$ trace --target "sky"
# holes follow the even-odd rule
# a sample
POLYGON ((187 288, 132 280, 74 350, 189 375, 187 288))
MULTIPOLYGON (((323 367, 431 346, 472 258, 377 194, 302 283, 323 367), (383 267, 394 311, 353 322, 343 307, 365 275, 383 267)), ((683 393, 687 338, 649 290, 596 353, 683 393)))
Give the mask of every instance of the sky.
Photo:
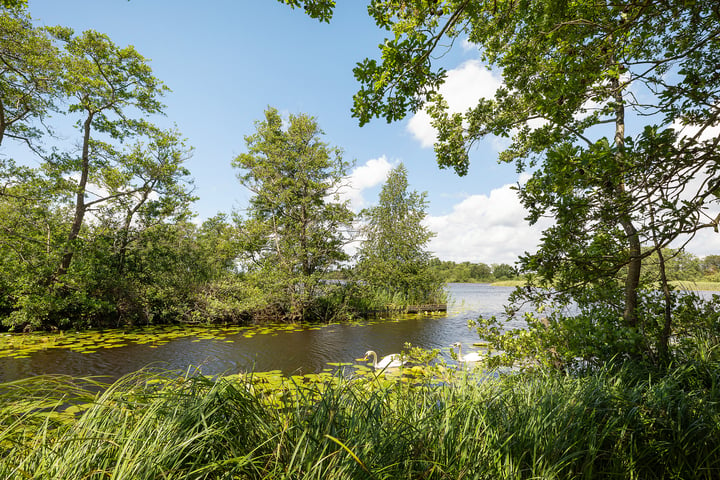
MULTIPOLYGON (((530 227, 524 219, 525 213, 511 187, 527 176, 516 172, 515 166, 497 163, 504 142, 491 138, 479 143, 471 153, 470 171, 465 177, 437 166, 432 146, 435 134, 423 112, 390 124, 379 118, 362 127, 351 117, 352 97, 359 87, 351 69, 366 57, 376 58, 386 32, 379 30, 366 12, 367 1, 339 0, 332 22, 320 23, 274 0, 215 0, 207 2, 174 0, 28 0, 29 12, 39 25, 61 25, 73 28, 78 33, 90 29, 107 34, 117 46, 133 45, 149 62, 155 75, 172 90, 164 98, 166 117, 154 121, 165 127, 176 126, 195 150, 186 165, 194 179, 198 222, 221 212, 243 211, 250 195, 239 183, 230 161, 245 150, 245 136, 255 133, 255 122, 263 118, 266 107, 274 107, 284 114, 306 114, 315 117, 328 144, 344 149, 344 159, 355 163, 348 177, 351 187, 347 196, 354 211, 373 205, 390 169, 402 162, 407 169, 410 188, 427 194, 428 208, 427 224, 436 234, 428 248, 441 260, 513 264, 522 253, 535 251, 546 222, 530 227)), ((501 83, 500 76, 484 67, 477 49, 460 41, 433 62, 449 71, 443 92, 451 108, 461 111, 476 103, 481 96, 490 96, 501 83)), ((717 254, 720 249, 717 237, 703 236, 688 249, 697 255, 717 254)))

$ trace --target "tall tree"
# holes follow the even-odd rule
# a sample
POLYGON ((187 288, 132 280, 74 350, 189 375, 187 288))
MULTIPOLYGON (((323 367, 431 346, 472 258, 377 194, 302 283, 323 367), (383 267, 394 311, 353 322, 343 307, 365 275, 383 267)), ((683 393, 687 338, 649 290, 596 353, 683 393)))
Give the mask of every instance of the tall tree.
MULTIPOLYGON (((555 217, 555 225, 545 232, 539 251, 522 258, 522 269, 539 275, 541 287, 551 286, 591 309, 600 301, 596 295, 588 295, 587 285, 596 285, 595 294, 605 291, 604 302, 612 307, 603 314, 612 325, 619 316, 621 322, 608 330, 627 332, 634 342, 621 344, 631 353, 665 357, 672 325, 672 297, 661 267, 659 280, 663 284, 665 312, 659 319, 650 313, 640 297, 643 259, 683 237, 705 228, 718 228, 720 217, 717 206, 720 183, 720 137, 712 130, 720 119, 720 85, 717 66, 720 62, 720 13, 714 0, 682 2, 672 0, 616 2, 536 0, 521 1, 415 0, 373 0, 367 9, 378 25, 394 36, 380 45, 381 60, 365 59, 354 71, 362 86, 355 97, 353 113, 362 124, 377 116, 393 121, 426 106, 439 133, 435 148, 439 165, 453 168, 462 176, 468 171, 470 147, 489 134, 510 138, 510 145, 500 156, 501 160, 516 163, 518 170, 533 170, 533 177, 518 189, 532 224, 544 215, 555 217), (484 98, 466 112, 451 112, 439 91, 445 72, 432 63, 441 51, 461 37, 476 45, 484 60, 501 74, 505 84, 490 98, 484 98), (617 274, 623 276, 622 292, 615 288, 617 274)), ((524 290, 541 303, 547 290, 524 290)))
POLYGON ((94 162, 102 161, 103 155, 115 149, 106 142, 96 139, 95 135, 105 135, 113 140, 121 141, 135 135, 143 134, 152 129, 141 116, 161 113, 163 105, 158 99, 167 89, 152 73, 151 69, 144 58, 132 46, 121 48, 114 45, 107 36, 93 31, 87 31, 76 37, 65 29, 55 29, 54 33, 65 45, 63 92, 70 100, 68 111, 82 115, 77 124, 81 134, 81 144, 80 157, 65 155, 55 159, 66 166, 66 173, 72 173, 78 176, 75 192, 74 216, 68 233, 65 251, 55 273, 55 278, 61 278, 69 269, 76 247, 75 243, 81 230, 89 205, 87 200, 89 184, 94 180, 90 176, 95 170, 94 162), (130 112, 140 114, 140 118, 130 118, 130 112))
POLYGON ((82 317, 110 315, 125 293, 128 298, 133 295, 126 275, 126 262, 132 245, 144 230, 162 223, 187 220, 191 200, 189 173, 182 164, 191 152, 176 130, 163 131, 150 123, 149 116, 162 113, 160 98, 167 89, 153 74, 147 62, 133 47, 119 48, 107 36, 91 31, 76 36, 70 29, 59 27, 34 28, 31 19, 20 10, 1 10, 0 23, 0 140, 17 139, 29 148, 18 163, 29 164, 31 158, 40 165, 34 169, 4 158, 0 167, 0 216, 5 229, 0 248, 3 263, 1 287, 6 295, 7 316, 2 322, 13 327, 66 324, 82 317), (51 112, 76 121, 79 147, 68 149, 52 135, 51 112))
POLYGON ((234 159, 233 166, 242 169, 238 176, 240 183, 252 193, 246 219, 242 223, 249 270, 260 273, 265 281, 271 281, 270 289, 282 292, 283 298, 277 300, 290 318, 305 318, 308 305, 314 301, 324 275, 348 257, 342 248, 347 241, 353 216, 346 203, 339 200, 339 189, 350 165, 342 159, 342 151, 321 141, 322 132, 315 119, 306 115, 290 115, 286 129, 283 120, 275 108, 265 110, 265 119, 256 123, 256 133, 245 138, 248 151, 234 159))
POLYGON ((166 131, 150 128, 146 138, 136 138, 134 143, 124 150, 107 149, 103 155, 99 155, 94 169, 93 192, 85 202, 85 207, 93 212, 96 222, 112 230, 115 241, 116 267, 118 274, 122 274, 128 247, 141 231, 159 223, 185 221, 191 216, 190 203, 195 199, 190 192, 192 181, 184 164, 191 152, 175 130, 166 131))
POLYGON ((47 288, 38 284, 52 275, 54 267, 59 260, 59 253, 63 244, 66 222, 70 213, 64 194, 66 185, 50 180, 40 171, 24 166, 17 166, 11 160, 0 161, 0 226, 0 294, 2 298, 0 310, 0 322, 7 326, 39 325, 49 309, 54 308, 46 298, 47 288))
POLYGON ((60 90, 59 80, 61 76, 62 69, 59 59, 60 53, 45 29, 35 28, 30 19, 22 10, 0 11, 0 146, 8 137, 35 146, 35 142, 41 135, 45 117, 55 109, 55 103, 60 90))
POLYGON ((369 288, 376 302, 410 304, 438 302, 442 295, 442 283, 430 267, 431 256, 427 249, 427 243, 435 235, 422 223, 426 216, 427 203, 426 194, 408 190, 407 170, 402 163, 391 170, 380 193, 378 205, 365 210, 360 215, 366 223, 361 227, 362 243, 357 255, 357 268, 359 277, 369 288))

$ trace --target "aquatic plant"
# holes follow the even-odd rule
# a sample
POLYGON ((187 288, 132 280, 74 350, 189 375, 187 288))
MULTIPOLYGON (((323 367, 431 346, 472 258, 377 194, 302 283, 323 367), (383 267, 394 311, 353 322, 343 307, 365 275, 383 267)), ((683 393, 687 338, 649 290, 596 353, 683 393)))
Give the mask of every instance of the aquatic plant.
POLYGON ((285 377, 276 372, 246 374, 219 379, 146 371, 130 375, 98 392, 100 384, 61 377, 39 377, 0 385, 0 478, 96 479, 217 478, 279 479, 286 478, 431 478, 716 478, 720 471, 720 368, 717 363, 698 361, 661 376, 633 365, 580 378, 539 373, 500 376, 491 381, 460 371, 448 374, 442 382, 407 382, 391 377, 322 372, 314 377, 285 377))

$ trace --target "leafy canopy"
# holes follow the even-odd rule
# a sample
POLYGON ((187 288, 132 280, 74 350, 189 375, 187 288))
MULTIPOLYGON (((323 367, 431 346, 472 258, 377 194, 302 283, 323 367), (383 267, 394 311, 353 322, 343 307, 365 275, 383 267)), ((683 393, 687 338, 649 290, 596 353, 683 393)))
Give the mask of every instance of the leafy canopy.
POLYGON ((232 164, 241 171, 238 175, 240 183, 252 193, 246 219, 240 220, 246 268, 255 273, 257 281, 267 284, 268 292, 281 292, 277 302, 291 317, 305 317, 309 306, 322 286, 321 280, 326 273, 348 258, 342 247, 347 243, 353 215, 346 203, 339 199, 340 188, 349 166, 343 159, 341 149, 330 146, 321 140, 322 133, 315 119, 306 115, 291 115, 286 126, 276 108, 267 108, 264 120, 256 122, 256 133, 245 137, 248 152, 239 155, 232 164))
POLYGON ((392 169, 380 192, 378 204, 362 212, 361 217, 366 222, 361 229, 363 240, 358 255, 357 269, 360 279, 366 283, 378 298, 387 302, 412 304, 423 303, 436 303, 441 296, 441 283, 430 267, 431 256, 427 249, 427 243, 435 235, 422 223, 425 218, 427 205, 426 194, 408 190, 407 171, 403 163, 392 169))
POLYGON ((671 243, 686 240, 702 229, 719 227, 720 164, 717 129, 720 112, 720 85, 717 67, 720 62, 720 13, 714 0, 613 2, 544 0, 371 0, 367 11, 389 36, 380 46, 379 58, 360 61, 353 72, 360 83, 352 112, 362 125, 375 117, 393 121, 426 107, 438 132, 435 148, 438 164, 464 175, 469 170, 471 147, 487 136, 506 138, 509 146, 500 154, 500 161, 514 162, 519 172, 531 171, 531 179, 516 188, 533 224, 547 215, 556 221, 545 233, 537 253, 525 255, 520 262, 523 272, 533 275, 530 287, 516 296, 542 304, 555 292, 562 303, 574 301, 589 321, 589 343, 599 340, 592 332, 621 331, 627 341, 614 343, 617 351, 667 359, 669 337, 678 327, 662 253, 671 243), (475 45, 486 64, 502 76, 503 84, 491 98, 482 98, 466 112, 451 112, 440 91, 446 73, 434 61, 461 39, 475 45), (643 260, 657 253, 660 265, 655 276, 643 276, 643 260), (660 283, 662 295, 657 299, 642 292, 660 283))

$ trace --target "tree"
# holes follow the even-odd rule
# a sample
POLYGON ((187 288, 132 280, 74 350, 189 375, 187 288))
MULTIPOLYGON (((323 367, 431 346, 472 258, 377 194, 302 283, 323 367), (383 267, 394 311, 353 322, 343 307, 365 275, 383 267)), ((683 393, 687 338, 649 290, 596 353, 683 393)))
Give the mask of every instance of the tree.
POLYGON ((417 304, 438 302, 442 295, 442 283, 432 270, 430 264, 431 254, 426 250, 428 242, 435 234, 422 224, 425 218, 427 205, 426 194, 408 190, 407 171, 402 163, 391 170, 380 193, 378 205, 365 210, 360 215, 366 223, 360 228, 363 240, 357 256, 357 269, 359 279, 369 287, 375 303, 417 304))
POLYGON ((492 264, 492 273, 494 277, 498 280, 509 280, 515 278, 517 274, 516 270, 510 265, 504 263, 502 264, 492 264))
POLYGON ((266 284, 268 292, 279 292, 281 296, 273 301, 289 319, 306 319, 310 316, 310 308, 324 286, 322 281, 327 272, 349 258, 342 248, 347 242, 353 215, 346 203, 339 200, 339 189, 349 166, 342 158, 342 151, 321 141, 322 132, 315 119, 304 114, 290 115, 287 128, 283 128, 283 120, 275 108, 267 108, 264 121, 256 122, 256 133, 245 138, 248 151, 234 159, 233 166, 242 170, 238 176, 240 183, 252 193, 246 217, 240 221, 243 238, 246 269, 257 274, 256 279, 266 284))
POLYGON ((0 163, 0 177, 2 184, 0 191, 0 290, 2 296, 1 323, 8 326, 40 325, 47 316, 47 312, 56 308, 58 302, 47 298, 47 288, 39 284, 50 277, 59 258, 58 254, 63 243, 64 226, 69 214, 69 209, 63 200, 62 185, 50 180, 36 169, 16 165, 12 160, 5 160, 0 163))
POLYGON ((168 89, 154 77, 145 59, 133 47, 117 48, 107 36, 91 31, 78 35, 63 27, 34 28, 30 18, 19 11, 2 11, 0 25, 3 41, 0 50, 0 139, 14 139, 29 147, 22 163, 38 162, 38 167, 19 166, 11 159, 3 160, 0 170, 0 212, 5 232, 0 250, 3 266, 0 287, 6 295, 4 324, 11 327, 65 325, 77 322, 91 323, 112 317, 122 309, 118 305, 135 294, 125 266, 133 244, 146 229, 168 222, 184 222, 188 217, 191 197, 189 175, 183 164, 191 152, 177 131, 158 129, 147 120, 150 115, 163 113, 159 98, 168 89), (66 149, 52 134, 49 112, 77 119, 79 151, 66 149))
POLYGON ((476 264, 472 264, 470 268, 470 275, 473 279, 478 280, 483 280, 491 278, 493 274, 491 267, 483 263, 478 263, 476 264))
POLYGON ((122 141, 130 137, 151 132, 152 128, 142 119, 132 119, 128 114, 131 110, 143 115, 161 113, 163 106, 158 99, 167 89, 152 73, 144 58, 132 47, 118 48, 106 36, 93 31, 87 31, 75 38, 66 29, 55 29, 54 33, 64 42, 68 54, 65 58, 63 85, 63 93, 71 100, 68 110, 71 114, 77 112, 83 116, 78 122, 82 136, 80 158, 64 155, 55 159, 55 163, 65 165, 59 172, 65 174, 72 172, 78 175, 73 219, 68 234, 64 253, 55 273, 55 279, 60 278, 68 271, 76 248, 75 244, 90 205, 106 200, 103 198, 87 202, 88 186, 93 180, 90 175, 96 171, 95 162, 102 163, 106 157, 116 155, 115 146, 93 138, 95 132, 109 136, 113 140, 122 141))
POLYGON ((5 8, 15 8, 25 6, 27 2, 27 0, 3 0, 0 2, 0 6, 4 7, 5 8))
POLYGON ((148 131, 148 138, 138 139, 124 151, 109 151, 95 167, 96 173, 93 183, 94 190, 103 194, 93 193, 92 199, 85 202, 85 206, 91 210, 97 223, 113 232, 116 274, 122 275, 129 246, 141 231, 164 222, 183 222, 191 216, 189 205, 195 198, 189 193, 193 182, 189 178, 190 173, 183 165, 192 153, 176 131, 164 131, 152 128, 148 131))
POLYGON ((709 276, 715 276, 720 279, 720 255, 708 255, 702 259, 701 266, 704 275, 709 276))
POLYGON ((643 264, 643 275, 647 275, 654 282, 660 275, 657 270, 660 266, 660 257, 662 257, 666 276, 669 281, 682 281, 697 280, 702 276, 701 265, 699 259, 691 253, 685 251, 666 248, 646 258, 643 264))
MULTIPOLYGON (((182 165, 186 152, 175 132, 159 132, 148 145, 138 141, 125 153, 105 159, 101 166, 96 164, 94 180, 85 205, 92 219, 82 227, 74 253, 72 266, 55 285, 46 281, 58 273, 56 269, 65 252, 68 228, 75 210, 73 204, 75 182, 52 171, 52 164, 40 169, 18 167, 8 160, 0 173, 4 186, 0 199, 0 218, 3 224, 3 238, 0 256, 4 265, 1 276, 6 277, 6 299, 10 300, 9 317, 3 322, 9 326, 57 326, 69 322, 83 322, 83 327, 117 318, 138 321, 127 312, 141 312, 143 281, 138 281, 137 268, 139 263, 147 263, 149 259, 140 259, 142 252, 138 245, 146 232, 161 224, 183 222, 190 216, 189 205, 193 198, 187 190, 187 171, 182 165)), ((187 271, 172 272, 172 276, 187 277, 187 271)), ((157 275, 167 270, 156 268, 153 275, 157 284, 157 275)))
MULTIPOLYGON (((616 343, 620 352, 666 362, 668 358, 668 341, 673 328, 673 297, 664 268, 663 248, 704 228, 719 228, 720 213, 709 208, 717 204, 720 185, 720 137, 711 130, 720 118, 720 87, 717 66, 720 61, 720 13, 714 0, 603 3, 591 1, 567 2, 548 0, 473 2, 465 0, 376 0, 368 7, 378 26, 395 35, 380 45, 382 60, 366 59, 354 70, 361 85, 352 110, 362 125, 377 116, 393 121, 426 106, 439 133, 435 149, 440 167, 453 167, 460 176, 468 172, 470 147, 489 134, 512 139, 509 147, 499 156, 502 161, 515 162, 519 171, 530 169, 533 177, 517 189, 533 224, 542 216, 554 216, 556 224, 546 231, 538 252, 521 258, 521 269, 535 275, 530 286, 515 297, 544 304, 552 286, 559 302, 575 302, 583 311, 590 332, 621 332, 633 341, 616 343), (443 48, 462 37, 477 46, 485 61, 501 73, 505 84, 489 99, 484 98, 466 112, 450 112, 439 91, 445 72, 432 64, 443 48), (657 252, 659 265, 657 281, 662 285, 663 316, 657 317, 642 292, 642 260, 657 252), (598 320, 599 304, 607 306, 598 320), (617 288, 617 276, 622 277, 622 289, 617 288)), ((587 351, 567 354, 596 359, 590 335, 587 351)))
POLYGON ((60 86, 58 80, 61 75, 62 68, 59 61, 60 53, 58 49, 53 43, 46 30, 34 28, 30 18, 20 10, 15 11, 2 11, 0 17, 0 146, 7 137, 34 146, 33 141, 40 137, 43 131, 37 126, 48 114, 56 109, 54 103, 59 93, 60 86))

